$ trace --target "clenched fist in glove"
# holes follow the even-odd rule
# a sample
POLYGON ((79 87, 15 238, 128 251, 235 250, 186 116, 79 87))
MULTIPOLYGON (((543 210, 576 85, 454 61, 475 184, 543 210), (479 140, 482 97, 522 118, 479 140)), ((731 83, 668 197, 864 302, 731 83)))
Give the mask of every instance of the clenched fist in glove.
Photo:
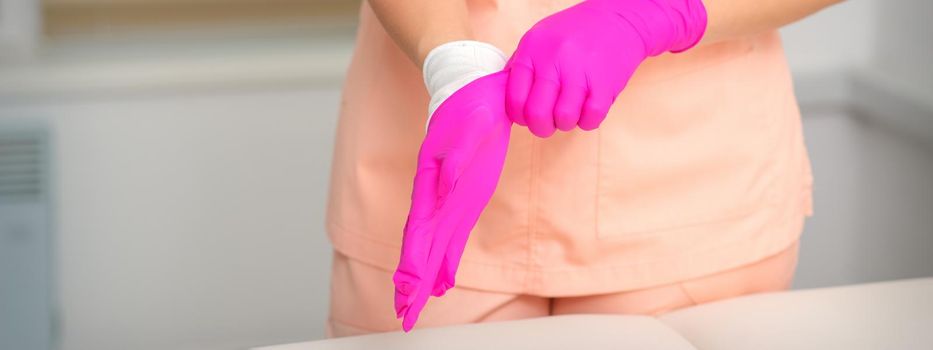
POLYGON ((516 123, 528 127, 533 134, 547 138, 557 129, 568 131, 578 126, 585 131, 597 128, 606 116, 611 105, 644 59, 669 51, 676 52, 687 50, 700 40, 706 28, 706 12, 701 0, 587 0, 543 19, 526 32, 506 67, 509 73, 506 101, 508 115, 516 123))

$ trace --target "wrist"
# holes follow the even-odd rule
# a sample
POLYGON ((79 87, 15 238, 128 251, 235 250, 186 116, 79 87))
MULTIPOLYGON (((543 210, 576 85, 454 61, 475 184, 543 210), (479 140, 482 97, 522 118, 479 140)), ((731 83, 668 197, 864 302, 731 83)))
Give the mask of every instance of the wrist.
POLYGON ((617 15, 619 19, 632 26, 645 42, 647 56, 656 56, 669 51, 674 53, 686 51, 696 45, 702 38, 707 26, 707 15, 705 7, 701 0, 589 0, 587 3, 617 15))
POLYGON ((686 0, 678 3, 676 8, 674 9, 674 13, 679 15, 681 29, 684 34, 680 36, 680 40, 674 43, 670 50, 673 53, 683 52, 694 47, 702 40, 707 28, 708 22, 707 12, 703 1, 699 0, 686 0))
POLYGON ((475 41, 464 40, 445 43, 434 48, 424 57, 423 70, 424 83, 431 98, 429 106, 428 119, 440 104, 456 91, 478 78, 499 71, 504 67, 507 57, 503 52, 491 44, 475 41))

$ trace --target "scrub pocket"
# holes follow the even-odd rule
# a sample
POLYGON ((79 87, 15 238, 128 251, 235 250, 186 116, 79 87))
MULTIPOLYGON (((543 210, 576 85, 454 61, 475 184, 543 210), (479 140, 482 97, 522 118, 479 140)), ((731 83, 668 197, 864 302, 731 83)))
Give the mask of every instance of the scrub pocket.
POLYGON ((715 64, 663 82, 630 85, 617 100, 599 131, 599 162, 597 212, 597 237, 603 239, 628 239, 694 226, 741 218, 758 210, 773 197, 775 170, 773 154, 784 131, 776 122, 785 112, 786 94, 775 93, 774 72, 760 70, 755 51, 740 47, 744 54, 723 56, 729 64, 715 64))

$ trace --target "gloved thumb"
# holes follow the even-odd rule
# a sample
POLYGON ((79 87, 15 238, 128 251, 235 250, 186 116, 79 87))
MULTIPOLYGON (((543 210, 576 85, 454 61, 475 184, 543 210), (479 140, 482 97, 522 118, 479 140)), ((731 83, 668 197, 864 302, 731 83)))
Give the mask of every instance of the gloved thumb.
POLYGON ((458 180, 464 171, 469 165, 480 146, 494 130, 494 124, 490 122, 491 115, 487 107, 481 106, 472 111, 465 119, 461 119, 463 126, 460 130, 462 134, 457 137, 459 143, 452 145, 449 150, 438 156, 440 165, 437 192, 437 208, 443 206, 446 198, 454 189, 458 180))

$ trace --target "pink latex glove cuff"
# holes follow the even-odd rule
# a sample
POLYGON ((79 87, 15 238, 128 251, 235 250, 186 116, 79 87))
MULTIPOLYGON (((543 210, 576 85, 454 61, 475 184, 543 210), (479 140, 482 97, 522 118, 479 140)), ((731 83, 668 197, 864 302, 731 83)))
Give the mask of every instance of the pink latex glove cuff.
POLYGON ((395 285, 395 306, 397 317, 403 318, 403 330, 410 331, 430 296, 440 296, 455 285, 454 277, 470 232, 495 190, 503 165, 509 141, 511 123, 504 110, 504 95, 507 73, 499 72, 475 80, 457 91, 444 101, 433 115, 420 150, 412 195, 412 204, 404 230, 402 250, 398 267, 393 277, 395 285))

